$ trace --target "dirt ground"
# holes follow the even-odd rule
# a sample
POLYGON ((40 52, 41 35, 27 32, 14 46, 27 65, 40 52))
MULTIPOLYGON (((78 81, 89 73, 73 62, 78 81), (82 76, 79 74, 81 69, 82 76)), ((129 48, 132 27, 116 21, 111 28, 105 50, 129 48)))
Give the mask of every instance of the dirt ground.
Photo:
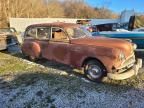
POLYGON ((0 54, 0 108, 89 108, 129 108, 144 108, 144 72, 143 74, 144 68, 141 69, 139 75, 126 80, 120 81, 116 81, 107 79, 101 83, 97 83, 87 80, 84 76, 77 73, 73 71, 73 69, 67 66, 60 64, 48 61, 49 60, 42 60, 35 62, 31 62, 23 58, 21 54, 8 54, 2 51, 0 54))

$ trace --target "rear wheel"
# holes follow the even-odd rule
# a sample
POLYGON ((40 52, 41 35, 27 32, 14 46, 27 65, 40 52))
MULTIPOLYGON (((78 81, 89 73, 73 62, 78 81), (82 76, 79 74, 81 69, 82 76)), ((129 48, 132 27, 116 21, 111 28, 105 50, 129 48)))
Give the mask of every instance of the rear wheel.
POLYGON ((36 61, 38 59, 36 57, 29 55, 26 54, 22 51, 23 58, 27 59, 31 61, 36 61))
POLYGON ((86 77, 93 81, 94 81, 98 82, 102 80, 102 78, 106 75, 106 71, 105 68, 99 61, 95 60, 91 60, 87 62, 84 66, 84 70, 86 77))
POLYGON ((28 59, 31 61, 37 61, 39 59, 33 56, 28 56, 28 59))

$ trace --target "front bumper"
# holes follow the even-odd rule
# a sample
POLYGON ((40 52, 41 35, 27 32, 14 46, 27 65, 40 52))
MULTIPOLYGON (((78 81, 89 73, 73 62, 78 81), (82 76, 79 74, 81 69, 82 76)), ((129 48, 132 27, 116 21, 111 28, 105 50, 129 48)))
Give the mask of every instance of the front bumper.
POLYGON ((137 62, 129 69, 121 73, 108 73, 107 76, 111 79, 117 80, 121 80, 126 79, 138 74, 138 70, 142 67, 142 59, 137 59, 137 62))

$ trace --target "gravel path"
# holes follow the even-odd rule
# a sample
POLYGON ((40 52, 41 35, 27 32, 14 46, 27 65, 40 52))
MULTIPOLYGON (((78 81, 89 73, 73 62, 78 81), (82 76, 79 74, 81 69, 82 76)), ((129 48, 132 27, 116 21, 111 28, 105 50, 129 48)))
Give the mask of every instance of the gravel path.
POLYGON ((74 90, 74 92, 66 88, 66 89, 62 86, 61 88, 61 84, 54 86, 48 84, 50 83, 46 80, 40 80, 29 86, 23 86, 16 88, 11 88, 0 89, 0 102, 1 108, 8 108, 6 107, 15 108, 21 108, 26 107, 41 108, 41 107, 45 108, 49 107, 58 108, 104 108, 143 108, 144 104, 144 90, 132 89, 118 93, 113 93, 113 91, 109 91, 105 89, 100 91, 99 91, 94 88, 88 86, 90 85, 82 85, 74 90))

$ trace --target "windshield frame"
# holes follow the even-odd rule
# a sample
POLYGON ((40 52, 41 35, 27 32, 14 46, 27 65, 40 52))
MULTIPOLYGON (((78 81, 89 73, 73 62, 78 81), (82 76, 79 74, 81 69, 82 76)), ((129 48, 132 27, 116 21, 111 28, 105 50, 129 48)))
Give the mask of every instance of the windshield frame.
POLYGON ((0 28, 0 32, 3 33, 16 33, 16 32, 15 28, 0 28))
POLYGON ((70 39, 75 39, 87 37, 93 36, 92 35, 85 27, 81 26, 77 27, 68 28, 66 29, 66 33, 67 33, 70 39), (70 33, 69 29, 70 30, 73 30, 74 32, 74 29, 81 31, 80 32, 84 34, 84 35, 79 36, 75 37, 74 36, 76 35, 71 36, 70 33))

